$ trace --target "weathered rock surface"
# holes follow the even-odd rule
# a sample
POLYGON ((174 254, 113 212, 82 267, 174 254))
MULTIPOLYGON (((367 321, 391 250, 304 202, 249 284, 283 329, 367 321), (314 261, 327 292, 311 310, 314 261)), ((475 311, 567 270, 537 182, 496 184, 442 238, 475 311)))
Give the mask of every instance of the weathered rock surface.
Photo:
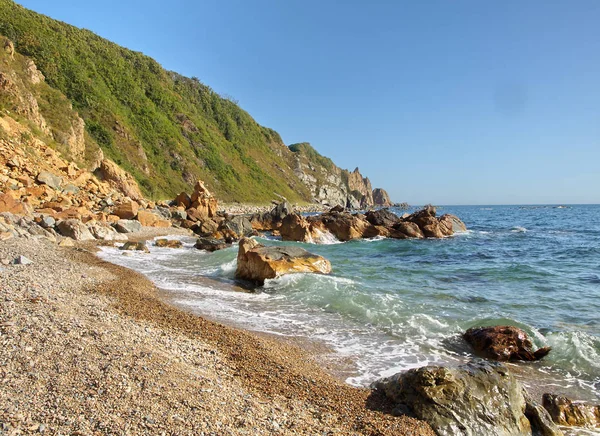
POLYGON ((171 220, 165 219, 158 215, 154 213, 147 210, 139 210, 137 215, 137 219, 142 226, 151 227, 157 227, 166 228, 171 227, 171 220))
POLYGON ((184 247, 182 241, 163 238, 155 240, 154 244, 156 247, 167 248, 180 248, 184 247))
POLYGON ((5 212, 21 215, 26 215, 29 211, 26 205, 23 203, 14 199, 15 198, 8 194, 0 194, 0 213, 5 212))
POLYGON ((115 229, 120 233, 129 233, 138 232, 142 230, 142 225, 138 221, 132 220, 125 220, 121 219, 115 223, 115 229))
POLYGON ((132 251, 142 251, 148 253, 149 253, 149 249, 144 242, 137 242, 129 241, 124 244, 124 245, 120 247, 121 250, 132 251))
POLYGON ((68 219, 59 222, 57 226, 60 233, 64 236, 66 236, 78 241, 83 241, 94 240, 95 238, 90 231, 87 226, 80 221, 76 219, 68 219))
POLYGON ((271 247, 266 247, 261 245, 253 239, 244 238, 240 241, 237 262, 236 278, 248 280, 262 285, 266 279, 274 278, 285 274, 296 273, 316 273, 327 274, 331 272, 331 265, 329 261, 322 257, 311 253, 299 247, 287 247, 283 246, 271 247))
POLYGON ((542 406, 534 402, 525 395, 527 403, 526 404, 525 415, 529 421, 532 429, 532 434, 535 436, 564 436, 564 434, 553 421, 547 410, 542 406))
POLYGON ((129 220, 133 219, 137 216, 139 208, 139 204, 134 201, 128 200, 115 207, 112 212, 112 213, 120 218, 129 220))
POLYGON ((551 349, 550 347, 541 348, 534 352, 533 345, 526 332, 519 328, 512 326, 494 326, 490 327, 469 328, 462 337, 473 347, 475 351, 485 357, 501 361, 518 360, 531 361, 540 359, 549 353, 551 349))
POLYGON ((502 364, 483 362, 472 362, 455 368, 428 366, 410 370, 375 382, 372 387, 382 392, 397 405, 399 412, 407 412, 429 423, 436 433, 441 436, 476 436, 483 435, 490 436, 531 435, 531 427, 529 421, 524 414, 526 403, 521 385, 502 364))
POLYGON ((543 407, 548 411, 553 421, 559 425, 568 426, 572 426, 594 428, 600 427, 600 405, 593 405, 582 402, 576 402, 571 400, 566 397, 546 393, 543 395, 542 402, 543 407))
POLYGON ((46 171, 43 171, 38 174, 37 179, 38 182, 49 186, 54 189, 60 189, 63 182, 62 178, 51 173, 46 171))
POLYGON ((201 250, 205 250, 209 252, 212 252, 230 247, 231 245, 223 240, 212 238, 199 238, 194 246, 196 248, 201 250))
POLYGON ((283 241, 313 242, 313 231, 309 222, 304 218, 297 214, 293 213, 286 216, 282 221, 279 231, 283 241))
POLYGON ((374 205, 379 206, 388 207, 392 206, 392 203, 388 194, 384 189, 380 188, 375 188, 373 191, 373 199, 374 205))
POLYGON ((254 231, 252 224, 247 217, 242 215, 238 215, 227 219, 220 224, 219 230, 224 236, 237 240, 244 237, 252 235, 254 231))
POLYGON ((107 181, 112 187, 133 200, 140 200, 144 198, 134 178, 123 170, 115 163, 105 158, 100 164, 100 166, 97 171, 98 176, 103 180, 107 181))

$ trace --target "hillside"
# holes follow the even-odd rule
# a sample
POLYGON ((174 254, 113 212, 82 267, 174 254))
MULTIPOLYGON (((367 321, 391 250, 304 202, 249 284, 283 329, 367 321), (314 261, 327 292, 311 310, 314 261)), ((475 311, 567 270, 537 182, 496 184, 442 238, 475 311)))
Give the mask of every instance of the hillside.
MULTIPOLYGON (((92 33, 28 10, 10 0, 0 0, 0 34, 13 41, 17 52, 31 59, 44 76, 46 85, 28 91, 39 101, 39 109, 48 123, 48 130, 44 132, 63 153, 70 152, 71 129, 78 134, 78 152, 65 156, 92 170, 97 161, 97 153, 100 148, 105 156, 118 164, 136 179, 145 195, 151 198, 171 198, 181 191, 188 190, 199 179, 204 180, 214 193, 223 201, 268 202, 276 194, 283 195, 293 202, 328 201, 334 198, 314 194, 317 190, 297 174, 298 155, 286 147, 277 132, 260 125, 234 102, 221 96, 195 78, 189 78, 164 70, 157 62, 141 53, 123 48, 92 33), (72 108, 76 113, 76 124, 69 117, 72 108)), ((303 154, 301 160, 306 161, 312 159, 303 154)), ((323 166, 317 161, 314 165, 323 166)))

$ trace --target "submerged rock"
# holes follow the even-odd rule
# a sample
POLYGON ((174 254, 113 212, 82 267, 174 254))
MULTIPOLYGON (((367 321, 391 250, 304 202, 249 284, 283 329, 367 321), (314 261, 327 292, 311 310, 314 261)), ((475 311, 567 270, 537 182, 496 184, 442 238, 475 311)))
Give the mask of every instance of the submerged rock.
POLYGON ((230 247, 232 245, 221 239, 211 238, 199 238, 194 246, 195 248, 212 252, 230 247))
POLYGON ((483 435, 490 436, 531 435, 531 427, 529 421, 524 414, 526 403, 521 385, 502 364, 486 362, 473 362, 454 368, 435 366, 428 366, 410 370, 375 382, 371 387, 382 392, 397 405, 400 410, 406 411, 429 424, 439 436, 476 436, 483 435))
POLYGON ((155 240, 154 244, 156 247, 167 248, 181 248, 184 246, 183 245, 182 241, 178 240, 171 240, 164 238, 159 239, 155 240))
POLYGON ((331 270, 331 265, 329 261, 322 257, 311 253, 299 247, 284 246, 266 247, 261 245, 253 239, 244 238, 240 241, 237 262, 236 278, 248 280, 263 285, 265 280, 292 273, 315 273, 328 274, 331 270))
POLYGON ((120 247, 120 250, 133 251, 142 251, 148 253, 150 252, 148 248, 144 242, 137 242, 129 241, 124 244, 124 245, 120 247))
POLYGON ((584 427, 593 428, 600 427, 600 405, 592 405, 581 402, 575 402, 565 397, 546 393, 543 395, 542 402, 543 407, 548 411, 553 421, 559 425, 584 427))
POLYGON ((541 348, 534 352, 533 345, 526 332, 519 328, 512 326, 494 326, 490 327, 469 328, 462 337, 473 347, 475 351, 485 357, 501 361, 517 360, 530 361, 538 360, 545 356, 550 352, 551 348, 547 347, 541 348))

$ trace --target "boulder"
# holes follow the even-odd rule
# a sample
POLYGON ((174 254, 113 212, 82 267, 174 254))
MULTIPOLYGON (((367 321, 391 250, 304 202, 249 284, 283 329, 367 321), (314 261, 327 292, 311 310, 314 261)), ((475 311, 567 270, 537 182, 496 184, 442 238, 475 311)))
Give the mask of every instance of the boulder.
POLYGON ((238 215, 231 218, 227 219, 221 223, 219 229, 222 233, 235 239, 239 239, 243 237, 252 235, 254 231, 252 225, 247 217, 242 215, 238 215))
POLYGON ((367 221, 360 218, 356 215, 352 215, 348 213, 335 213, 331 214, 325 214, 320 217, 320 220, 324 227, 340 241, 348 241, 354 239, 362 238, 366 230, 370 225, 367 221))
POLYGON ((134 200, 142 200, 143 196, 135 179, 129 174, 123 170, 115 163, 107 159, 101 161, 99 168, 96 171, 97 175, 103 180, 107 181, 112 187, 126 196, 134 200))
POLYGON ((549 413, 553 421, 560 425, 593 428, 600 427, 600 405, 593 405, 582 402, 576 402, 571 400, 566 397, 545 393, 542 398, 542 405, 549 413))
POLYGON ((61 187, 63 180, 62 178, 51 173, 46 171, 43 171, 38 174, 37 179, 38 183, 47 185, 52 188, 57 190, 61 187))
POLYGON ((175 206, 180 207, 184 207, 182 208, 187 209, 191 207, 192 202, 191 198, 187 193, 183 192, 182 192, 174 199, 175 206))
POLYGON ((187 212, 184 210, 178 209, 176 209, 171 212, 171 216, 174 220, 183 221, 187 219, 187 212))
POLYGON ((94 237, 99 240, 110 241, 126 241, 128 237, 123 234, 117 232, 114 228, 107 225, 95 224, 91 224, 89 228, 94 237))
POLYGON ((69 237, 75 240, 80 241, 86 241, 95 239, 88 227, 79 220, 75 219, 67 219, 59 222, 57 226, 59 232, 64 236, 69 237))
POLYGON ((120 250, 134 251, 142 251, 148 253, 150 252, 148 248, 144 242, 134 242, 130 241, 123 244, 124 245, 120 247, 120 250))
POLYGON ((137 202, 129 200, 130 201, 125 201, 113 209, 112 213, 120 218, 129 220, 133 219, 137 216, 139 209, 139 205, 137 202))
POLYGON ((219 228, 219 224, 213 220, 209 218, 201 221, 196 222, 192 227, 192 231, 197 234, 203 237, 209 237, 213 235, 217 232, 219 228))
POLYGON ((181 248, 184 246, 183 245, 182 241, 178 240, 172 240, 164 238, 159 239, 155 240, 154 245, 154 246, 164 248, 181 248))
POLYGON ((439 436, 474 436, 479 435, 494 436, 523 435, 532 434, 529 421, 524 414, 526 403, 521 385, 502 364, 487 362, 471 362, 456 368, 437 366, 429 366, 413 369, 375 382, 372 387, 381 392, 396 405, 396 412, 410 414, 428 423, 439 436))
POLYGON ((171 227, 172 223, 168 220, 164 219, 156 214, 152 212, 145 210, 139 210, 137 215, 137 219, 142 225, 146 227, 157 227, 166 228, 171 227))
POLYGON ((199 238, 194 246, 196 248, 201 250, 205 250, 209 252, 212 252, 230 247, 232 245, 221 239, 211 238, 199 238))
POLYGON ((466 331, 463 336, 466 341, 472 346, 477 353, 485 357, 500 361, 520 360, 529 361, 539 360, 550 352, 551 348, 547 347, 541 348, 534 352, 532 347, 532 343, 525 331, 519 328, 512 326, 493 326, 491 327, 485 327, 471 328, 466 331))
POLYGON ((423 233, 417 224, 411 222, 401 221, 393 226, 393 231, 390 236, 393 237, 399 237, 397 238, 402 239, 401 235, 406 236, 404 237, 421 239, 425 237, 423 233))
POLYGON ((7 212, 14 214, 21 215, 26 215, 29 213, 29 209, 26 204, 19 201, 15 200, 15 198, 7 193, 3 194, 0 193, 0 213, 7 212))
POLYGON ((261 245, 253 239, 244 238, 240 241, 237 262, 236 277, 262 285, 266 279, 271 279, 285 274, 296 273, 316 273, 327 274, 331 272, 331 265, 329 261, 322 257, 311 253, 299 247, 280 246, 272 247, 266 247, 261 245))
POLYGON ((129 233, 138 232, 142 230, 142 226, 139 221, 120 219, 122 220, 117 221, 114 226, 116 230, 120 233, 129 233))
POLYGON ((282 221, 279 231, 283 241, 313 242, 313 236, 310 223, 304 218, 297 214, 293 213, 286 216, 282 221))
POLYGON ((465 224, 459 218, 454 215, 450 214, 445 214, 439 218, 439 224, 442 231, 447 237, 457 232, 465 232, 467 229, 465 224))
POLYGON ((367 221, 373 225, 378 226, 391 227, 400 222, 401 218, 386 208, 373 211, 368 211, 365 216, 367 221))
POLYGON ((376 206, 381 206, 388 207, 392 206, 392 203, 388 194, 384 189, 380 188, 375 188, 373 191, 373 201, 376 206))
POLYGON ((548 411, 541 405, 534 402, 525 395, 527 403, 526 404, 525 415, 529 421, 532 429, 532 434, 536 436, 564 436, 564 434, 553 421, 548 411))

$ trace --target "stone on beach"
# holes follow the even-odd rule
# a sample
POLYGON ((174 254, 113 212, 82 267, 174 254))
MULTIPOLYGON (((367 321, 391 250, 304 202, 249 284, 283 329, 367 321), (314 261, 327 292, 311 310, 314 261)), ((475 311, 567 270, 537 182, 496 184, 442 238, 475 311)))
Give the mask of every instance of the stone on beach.
POLYGON ((519 328, 512 326, 493 326, 491 327, 481 327, 468 329, 463 336, 466 341, 479 353, 485 357, 500 361, 520 360, 527 361, 532 361, 541 359, 550 352, 551 348, 547 347, 541 348, 534 352, 532 343, 526 332, 519 328))
POLYGON ((137 232, 141 231, 142 227, 141 223, 139 221, 131 220, 127 220, 121 219, 115 223, 115 229, 120 233, 130 233, 137 232))
POLYGON ((381 392, 397 406, 397 412, 408 413, 429 423, 436 433, 441 436, 474 435, 499 436, 532 434, 530 422, 525 415, 526 403, 522 386, 501 363, 471 362, 456 368, 437 366, 429 366, 413 369, 375 382, 372 387, 381 392))
POLYGON ((194 246, 195 248, 212 252, 230 247, 231 245, 222 240, 214 238, 199 238, 194 246))
POLYGON ((162 238, 160 239, 155 240, 154 244, 156 247, 167 248, 181 248, 183 247, 183 243, 179 240, 175 240, 171 239, 162 238))
POLYGON ((79 220, 75 219, 68 219, 59 222, 57 226, 60 233, 64 236, 66 236, 78 241, 85 241, 94 240, 95 238, 86 225, 79 220))
POLYGON ((256 283, 262 285, 266 279, 271 279, 285 274, 296 273, 316 273, 327 274, 331 272, 331 265, 329 261, 322 257, 311 253, 299 247, 284 246, 266 247, 254 240, 248 238, 244 238, 240 241, 237 262, 236 278, 248 280, 256 283))
POLYGON ((593 405, 582 402, 576 402, 565 397, 547 393, 543 395, 542 402, 543 407, 547 410, 555 423, 565 426, 573 426, 593 428, 600 427, 600 405, 593 405))
POLYGON ((148 253, 150 252, 148 248, 144 242, 137 242, 129 241, 124 244, 124 245, 120 247, 120 250, 129 251, 140 251, 148 253))

